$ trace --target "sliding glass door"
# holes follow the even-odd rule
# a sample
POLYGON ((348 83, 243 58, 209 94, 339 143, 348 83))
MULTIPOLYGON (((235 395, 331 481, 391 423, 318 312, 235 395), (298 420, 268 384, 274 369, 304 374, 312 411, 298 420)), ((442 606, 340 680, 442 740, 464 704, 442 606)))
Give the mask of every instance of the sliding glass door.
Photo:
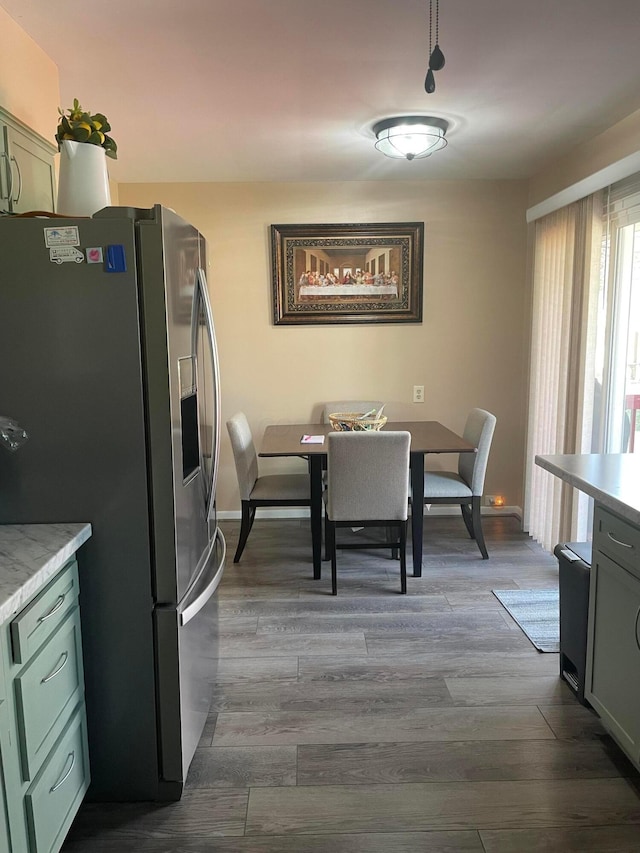
POLYGON ((589 539, 592 515, 590 500, 582 492, 570 489, 534 465, 535 454, 578 453, 640 453, 640 173, 537 220, 535 228, 526 483, 524 528, 550 551, 556 542, 589 539))
POLYGON ((594 433, 594 449, 612 453, 640 453, 640 193, 632 191, 636 188, 625 182, 611 188, 607 207, 608 225, 603 242, 602 280, 599 319, 599 368, 596 380, 596 389, 601 385, 600 409, 593 420, 598 426, 594 433))

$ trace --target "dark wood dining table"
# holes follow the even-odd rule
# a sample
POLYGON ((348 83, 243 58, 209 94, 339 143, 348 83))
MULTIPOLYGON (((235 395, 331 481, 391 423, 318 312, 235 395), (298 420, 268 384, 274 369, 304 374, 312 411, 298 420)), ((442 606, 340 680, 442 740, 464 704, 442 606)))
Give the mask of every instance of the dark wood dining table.
MULTIPOLYGON (((321 578, 322 546, 322 470, 326 467, 327 443, 301 443, 302 435, 328 435, 332 430, 331 424, 287 424, 269 425, 265 429, 259 453, 260 457, 308 457, 310 474, 311 522, 313 565, 314 578, 321 578)), ((412 535, 413 577, 420 577, 422 573, 424 480, 424 463, 426 454, 477 452, 477 448, 437 421, 414 421, 410 422, 387 422, 383 430, 405 430, 411 434, 410 458, 410 469, 413 511, 411 525, 412 535)))

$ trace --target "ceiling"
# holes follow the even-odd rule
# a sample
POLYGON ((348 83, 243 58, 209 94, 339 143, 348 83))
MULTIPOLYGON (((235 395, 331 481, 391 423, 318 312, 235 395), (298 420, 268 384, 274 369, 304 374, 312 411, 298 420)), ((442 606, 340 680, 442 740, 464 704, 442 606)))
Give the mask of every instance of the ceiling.
MULTIPOLYGON (((447 63, 436 75, 436 92, 428 96, 423 89, 429 49, 429 0, 0 0, 0 4, 55 62, 59 69, 62 105, 67 108, 76 96, 87 110, 106 113, 119 148, 119 160, 109 163, 110 176, 117 181, 318 181, 489 178, 524 178, 640 107, 640 1, 631 0, 440 0, 440 43, 447 63), (448 147, 428 158, 411 162, 388 159, 374 149, 371 125, 382 117, 418 113, 448 119, 448 147)), ((58 118, 51 116, 52 138, 58 118)))

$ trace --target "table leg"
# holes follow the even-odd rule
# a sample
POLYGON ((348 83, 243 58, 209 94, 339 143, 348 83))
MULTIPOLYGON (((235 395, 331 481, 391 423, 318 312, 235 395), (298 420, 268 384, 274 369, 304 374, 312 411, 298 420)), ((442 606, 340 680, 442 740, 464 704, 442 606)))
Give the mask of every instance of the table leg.
POLYGON ((321 579, 322 547, 322 464, 323 458, 322 454, 309 454, 310 468, 310 490, 311 505, 310 509, 313 562, 313 573, 314 579, 321 579))
POLYGON ((422 577, 423 520, 424 478, 424 453, 412 452, 410 456, 410 465, 412 496, 412 539, 413 561, 413 577, 422 577))

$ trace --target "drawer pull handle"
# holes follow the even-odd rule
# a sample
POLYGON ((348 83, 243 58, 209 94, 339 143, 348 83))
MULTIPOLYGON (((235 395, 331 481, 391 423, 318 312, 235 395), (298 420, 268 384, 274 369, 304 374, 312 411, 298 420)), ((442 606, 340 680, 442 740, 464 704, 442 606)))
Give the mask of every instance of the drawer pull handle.
POLYGON ((70 775, 74 768, 76 758, 74 750, 67 757, 67 762, 70 758, 72 760, 68 769, 64 774, 50 789, 50 793, 54 793, 58 789, 59 789, 70 775))
POLYGON ((636 644, 640 650, 640 638, 639 627, 638 623, 640 618, 640 606, 636 615, 635 626, 635 634, 636 644))
POLYGON ((65 598, 65 594, 61 594, 56 601, 56 602, 49 611, 38 619, 39 623, 41 623, 47 620, 57 612, 62 606, 64 602, 65 598))
POLYGON ((61 656, 61 663, 47 676, 41 679, 41 683, 44 684, 48 682, 57 676, 64 668, 68 662, 69 654, 66 650, 61 656))
POLYGON ((626 543, 621 541, 617 539, 609 532, 607 532, 607 534, 608 538, 616 544, 621 546, 622 547, 630 549, 633 549, 634 545, 626 543))

